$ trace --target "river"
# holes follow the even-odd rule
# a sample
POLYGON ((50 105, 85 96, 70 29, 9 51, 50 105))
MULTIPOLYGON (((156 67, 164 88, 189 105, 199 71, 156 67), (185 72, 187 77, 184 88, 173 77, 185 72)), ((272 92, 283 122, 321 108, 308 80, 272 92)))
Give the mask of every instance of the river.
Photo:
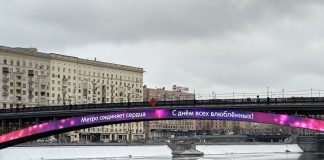
POLYGON ((295 144, 290 145, 198 145, 197 149, 205 153, 205 157, 193 158, 188 157, 180 158, 172 158, 170 149, 166 145, 154 146, 81 146, 52 146, 46 147, 42 146, 38 147, 11 147, 6 149, 0 150, 0 160, 105 160, 109 159, 122 160, 165 160, 208 160, 214 159, 221 160, 324 160, 324 154, 317 154, 303 153, 301 149, 295 144), (291 152, 286 153, 287 150, 291 152))

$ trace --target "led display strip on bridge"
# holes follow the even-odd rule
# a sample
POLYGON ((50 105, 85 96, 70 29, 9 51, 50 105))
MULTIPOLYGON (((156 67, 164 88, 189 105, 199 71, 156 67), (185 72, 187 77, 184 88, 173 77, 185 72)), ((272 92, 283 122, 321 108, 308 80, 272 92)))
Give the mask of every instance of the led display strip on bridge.
MULTIPOLYGON (((44 135, 48 133, 63 131, 70 131, 76 128, 85 128, 91 126, 97 126, 101 125, 118 123, 136 121, 164 120, 191 119, 218 120, 241 121, 250 122, 271 124, 294 127, 297 128, 302 128, 320 131, 324 131, 324 121, 316 119, 299 117, 280 114, 275 114, 256 112, 251 112, 231 110, 208 109, 197 108, 193 109, 163 109, 143 110, 124 112, 113 112, 98 114, 89 115, 59 120, 52 122, 35 125, 6 134, 0 136, 0 146, 5 143, 10 143, 10 141, 19 141, 19 139, 26 139, 29 137, 43 138, 36 135, 44 135)), ((11 145, 19 144, 17 143, 12 143, 11 145)))

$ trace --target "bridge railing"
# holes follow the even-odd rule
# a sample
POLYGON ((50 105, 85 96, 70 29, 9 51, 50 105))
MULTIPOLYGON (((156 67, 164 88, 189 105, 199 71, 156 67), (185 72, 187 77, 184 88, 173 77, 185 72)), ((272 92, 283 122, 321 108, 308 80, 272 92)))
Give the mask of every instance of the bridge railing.
MULTIPOLYGON (((324 103, 324 97, 291 97, 289 98, 256 98, 234 99, 220 99, 198 100, 188 100, 166 101, 158 101, 155 106, 182 106, 203 105, 265 105, 288 104, 294 104, 299 103, 303 104, 312 103, 324 103)), ((62 105, 52 106, 44 106, 34 107, 20 108, 0 109, 0 114, 6 113, 21 112, 29 112, 48 111, 71 110, 97 109, 114 108, 127 108, 146 107, 150 106, 149 102, 127 102, 125 103, 115 103, 93 104, 62 105)))

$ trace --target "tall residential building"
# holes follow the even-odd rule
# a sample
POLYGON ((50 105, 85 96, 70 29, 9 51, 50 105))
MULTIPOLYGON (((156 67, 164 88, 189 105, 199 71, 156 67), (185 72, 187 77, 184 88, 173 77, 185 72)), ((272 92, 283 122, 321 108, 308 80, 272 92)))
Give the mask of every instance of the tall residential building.
MULTIPOLYGON (((0 78, 2 82, 0 92, 0 108, 18 108, 39 106, 77 104, 103 103, 135 101, 143 101, 143 68, 134 67, 97 61, 95 60, 88 60, 75 57, 51 53, 45 53, 39 52, 34 48, 15 48, 0 46, 0 65, 1 71, 0 78)), ((71 137, 71 141, 76 141, 80 138, 91 139, 97 139, 90 135, 93 133, 100 133, 100 138, 104 137, 114 141, 125 140, 130 138, 135 139, 140 139, 144 138, 143 122, 138 123, 126 124, 98 127, 82 130, 71 137)))

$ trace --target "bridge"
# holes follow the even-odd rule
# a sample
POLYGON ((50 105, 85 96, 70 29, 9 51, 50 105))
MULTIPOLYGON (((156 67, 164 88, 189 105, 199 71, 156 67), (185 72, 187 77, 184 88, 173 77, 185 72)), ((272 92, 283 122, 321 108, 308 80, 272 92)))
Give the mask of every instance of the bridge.
POLYGON ((164 101, 154 104, 147 102, 116 103, 104 104, 75 105, 55 106, 50 106, 27 108, 4 109, 0 110, 1 127, 3 133, 0 137, 0 149, 55 134, 62 133, 74 130, 103 125, 120 123, 141 121, 162 120, 193 119, 220 120, 240 121, 262 123, 310 129, 320 131, 324 131, 324 121, 314 118, 308 116, 320 115, 324 114, 324 98, 302 97, 298 98, 284 98, 280 99, 276 98, 254 99, 225 99, 203 100, 164 101))

